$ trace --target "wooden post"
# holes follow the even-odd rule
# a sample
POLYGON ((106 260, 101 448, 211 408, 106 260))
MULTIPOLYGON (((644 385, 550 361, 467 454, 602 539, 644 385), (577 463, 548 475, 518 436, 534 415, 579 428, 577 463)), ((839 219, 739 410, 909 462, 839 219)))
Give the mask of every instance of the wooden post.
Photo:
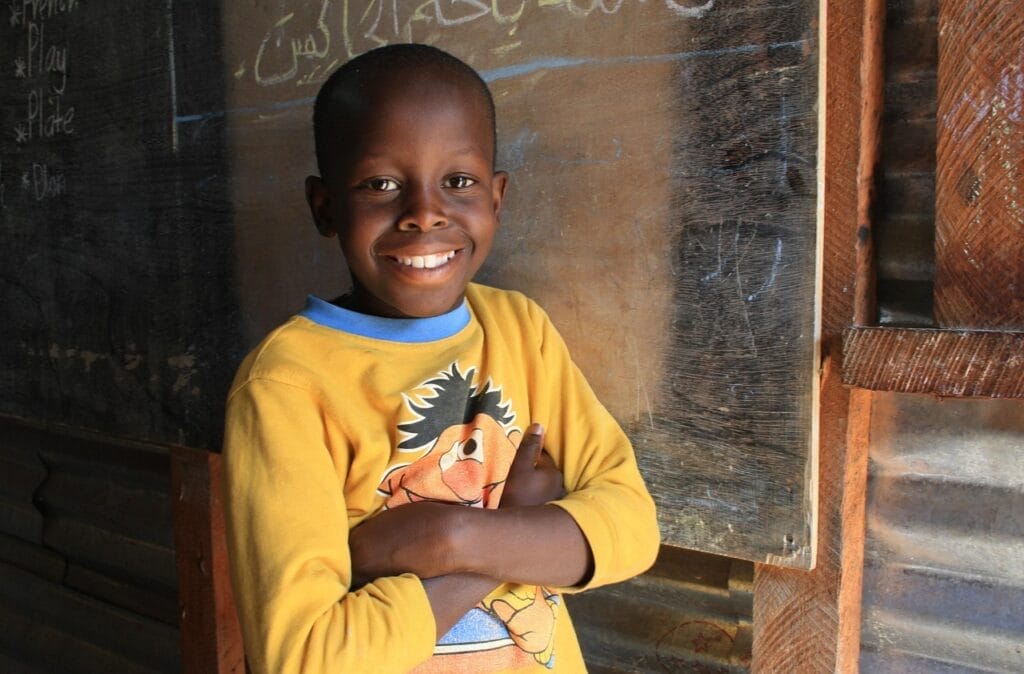
POLYGON ((835 671, 855 674, 858 670, 860 647, 863 594, 864 551, 866 532, 866 502, 873 392, 866 390, 852 390, 849 398, 842 496, 840 511, 841 520, 839 537, 842 547, 840 558, 838 597, 837 657, 835 671))
POLYGON ((885 63, 884 45, 885 29, 885 0, 867 0, 865 7, 860 75, 861 105, 859 150, 857 180, 857 278, 855 294, 854 321, 855 325, 873 325, 877 323, 876 270, 874 248, 874 212, 877 200, 877 175, 881 152, 881 130, 884 107, 885 63))
POLYGON ((936 255, 935 312, 938 323, 943 327, 1024 330, 1024 4, 1017 0, 990 0, 981 4, 972 0, 944 0, 939 7, 938 130, 936 189, 936 255))
POLYGON ((172 491, 175 531, 175 546, 181 616, 182 670, 184 674, 243 674, 245 670, 242 642, 230 584, 223 516, 220 500, 220 456, 203 450, 175 447, 171 453, 172 491))
POLYGON ((865 497, 867 453, 861 445, 850 447, 850 434, 865 432, 871 407, 842 386, 839 359, 843 330, 854 322, 856 285, 862 279, 854 253, 858 248, 858 175, 863 88, 861 82, 861 60, 865 44, 876 44, 882 0, 855 3, 844 0, 825 0, 821 19, 824 27, 822 54, 824 124, 820 149, 825 189, 820 195, 823 220, 822 346, 825 359, 821 384, 818 477, 819 521, 817 567, 809 573, 757 565, 754 584, 754 635, 752 668, 754 672, 856 672, 859 653, 861 587, 864 535, 861 514, 865 497))

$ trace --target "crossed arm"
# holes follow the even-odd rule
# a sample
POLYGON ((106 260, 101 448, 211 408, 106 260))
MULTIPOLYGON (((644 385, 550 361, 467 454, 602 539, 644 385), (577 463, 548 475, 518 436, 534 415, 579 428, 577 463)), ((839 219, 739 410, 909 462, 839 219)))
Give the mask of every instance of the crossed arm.
POLYGON ((423 582, 435 619, 438 638, 446 633, 455 622, 503 581, 550 586, 573 586, 588 580, 593 563, 590 547, 574 519, 563 509, 547 503, 564 495, 563 477, 549 455, 542 450, 543 432, 535 423, 523 437, 508 475, 499 509, 480 509, 434 502, 413 503, 385 511, 354 529, 349 538, 354 575, 363 580, 414 572, 423 582), (557 540, 559 545, 535 545, 539 540, 557 540))

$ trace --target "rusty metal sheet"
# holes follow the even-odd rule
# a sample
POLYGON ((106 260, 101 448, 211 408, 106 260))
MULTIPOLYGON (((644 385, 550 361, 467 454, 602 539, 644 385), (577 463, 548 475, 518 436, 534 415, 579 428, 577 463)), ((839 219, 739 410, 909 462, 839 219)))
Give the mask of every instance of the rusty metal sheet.
POLYGON ((1024 401, 942 400, 920 395, 876 394, 872 418, 861 667, 863 672, 1024 672, 1024 516, 1024 401))

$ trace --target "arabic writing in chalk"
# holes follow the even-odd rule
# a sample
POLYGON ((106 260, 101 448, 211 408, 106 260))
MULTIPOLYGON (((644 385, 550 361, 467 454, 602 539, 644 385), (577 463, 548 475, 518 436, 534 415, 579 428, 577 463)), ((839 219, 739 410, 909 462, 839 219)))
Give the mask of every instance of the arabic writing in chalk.
MULTIPOLYGON (((264 35, 254 56, 252 74, 258 84, 267 87, 289 82, 299 85, 319 83, 341 62, 372 48, 396 42, 420 42, 438 31, 477 22, 491 22, 496 25, 508 27, 508 35, 515 35, 517 25, 527 8, 534 5, 549 11, 563 11, 567 16, 578 19, 594 15, 612 16, 620 11, 628 0, 427 0, 421 3, 404 3, 397 0, 321 0, 315 18, 298 16, 294 10, 277 19, 264 35)), ((716 0, 708 0, 692 6, 678 0, 662 0, 669 16, 681 18, 701 18, 714 8, 716 0)), ((514 41, 507 45, 497 47, 496 51, 510 51, 520 44, 514 41)), ((243 62, 236 72, 236 77, 244 77, 249 71, 243 62)))

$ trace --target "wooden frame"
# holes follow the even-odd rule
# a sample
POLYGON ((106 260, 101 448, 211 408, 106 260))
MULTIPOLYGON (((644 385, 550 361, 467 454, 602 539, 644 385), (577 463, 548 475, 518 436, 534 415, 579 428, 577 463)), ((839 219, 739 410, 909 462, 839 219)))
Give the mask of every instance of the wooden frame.
POLYGON ((231 587, 224 531, 224 520, 220 497, 220 455, 205 450, 176 447, 171 450, 172 497, 175 527, 175 548, 181 615, 182 674, 243 674, 245 670, 243 645, 231 587))
MULTIPOLYGON (((973 271, 936 278, 936 299, 940 324, 958 329, 932 330, 856 327, 874 322, 871 210, 874 166, 877 162, 884 0, 866 0, 858 4, 823 0, 824 143, 823 231, 825 240, 822 344, 826 360, 823 374, 820 442, 819 565, 808 575, 758 565, 755 576, 753 671, 856 672, 859 660, 867 465, 873 389, 949 396, 1024 397, 1024 333, 972 331, 959 326, 1019 329, 1021 319, 1011 285, 1000 281, 1002 271, 1024 269, 1024 243, 1005 219, 994 216, 976 196, 980 183, 959 191, 966 203, 938 204, 939 239, 961 235, 941 222, 950 209, 956 221, 973 218, 990 228, 971 232, 973 271), (1000 310, 992 310, 993 293, 987 286, 987 265, 992 265, 1000 310), (845 347, 841 378, 838 363, 840 343, 845 347)), ((940 140, 961 128, 949 116, 972 89, 1017 99, 992 83, 1014 58, 1001 52, 1024 30, 1024 7, 1009 2, 980 15, 964 0, 950 0, 940 6, 940 34, 957 35, 939 48, 940 140), (990 69, 966 77, 955 74, 966 64, 985 63, 990 69), (999 39, 971 42, 963 36, 1000 35, 999 39), (963 57, 976 45, 984 58, 963 57)), ((952 164, 966 160, 969 175, 974 162, 987 162, 984 143, 961 142, 954 153, 939 152, 937 172, 940 195, 954 194, 950 184, 963 176, 952 164)), ((967 249, 938 241, 937 270, 967 249)), ((996 170, 996 189, 1015 181, 996 170)))
POLYGON ((881 328, 855 328, 845 331, 843 348, 843 383, 848 386, 884 391, 931 394, 946 397, 1024 398, 1024 333, 1014 332, 881 328))
POLYGON ((1024 109, 1017 51, 1024 34, 1024 7, 1015 2, 991 2, 982 13, 968 0, 947 0, 939 6, 936 189, 936 267, 934 289, 935 316, 941 329, 856 328, 845 332, 843 378, 846 385, 895 392, 926 393, 948 397, 1024 397, 1024 333, 1014 331, 1024 330, 1024 306, 1019 289, 1024 268, 1023 205, 1014 197, 1024 185, 1019 169, 1024 143, 1015 129, 1024 109))
POLYGON ((864 171, 874 166, 860 157, 877 150, 877 125, 864 118, 877 114, 878 101, 868 100, 877 90, 877 76, 862 72, 862 63, 878 69, 884 22, 884 0, 853 3, 842 0, 823 0, 820 18, 822 23, 821 58, 820 223, 823 238, 821 339, 824 362, 820 388, 818 544, 817 567, 808 573, 759 565, 755 568, 753 672, 856 672, 859 653, 867 455, 865 439, 870 418, 870 398, 842 387, 839 363, 843 330, 872 312, 873 276, 870 249, 870 223, 858 221, 858 214, 866 214, 865 199, 870 199, 870 181, 864 171), (866 51, 876 55, 864 61, 866 51))

